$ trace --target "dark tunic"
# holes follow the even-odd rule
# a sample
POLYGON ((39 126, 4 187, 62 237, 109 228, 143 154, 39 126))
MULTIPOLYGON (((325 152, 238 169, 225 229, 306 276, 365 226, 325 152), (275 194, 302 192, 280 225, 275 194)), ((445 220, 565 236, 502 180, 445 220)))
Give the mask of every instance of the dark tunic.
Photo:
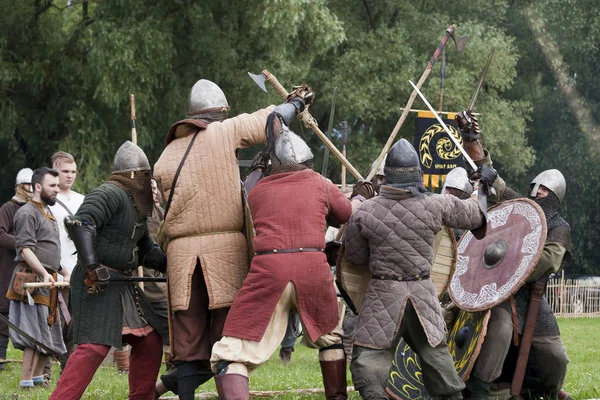
MULTIPOLYGON (((255 341, 261 341, 277 303, 288 282, 292 281, 296 287, 299 315, 312 341, 334 329, 338 322, 338 305, 331 271, 324 252, 296 252, 254 256, 249 273, 231 308, 222 335, 255 341)), ((351 203, 335 185, 312 170, 303 171, 275 174, 260 181, 253 189, 249 196, 249 203, 256 231, 255 248, 257 252, 276 249, 325 248, 325 236, 326 218, 329 213, 340 223, 347 222, 351 213, 351 203)))
MULTIPOLYGON (((129 194, 114 183, 105 183, 89 193, 73 219, 94 224, 97 228, 96 253, 99 262, 111 268, 126 272, 136 269, 138 265, 144 265, 157 249, 149 236, 146 221, 140 217, 129 194)), ((122 330, 125 313, 136 312, 163 337, 167 335, 167 328, 163 320, 158 317, 142 291, 132 283, 111 281, 107 289, 99 294, 91 295, 87 293, 87 288, 84 283, 86 269, 78 263, 73 272, 71 279, 71 297, 73 312, 74 341, 78 344, 85 343, 102 344, 120 348, 122 341, 122 330), (136 310, 125 309, 125 304, 133 305, 123 299, 133 292, 133 297, 138 299, 136 310)), ((120 277, 117 272, 111 271, 111 277, 120 277)))
POLYGON ((9 300, 5 297, 5 293, 7 292, 16 263, 14 260, 16 256, 13 219, 16 212, 24 203, 19 203, 13 199, 5 203, 0 209, 0 313, 8 313, 9 309, 9 300))

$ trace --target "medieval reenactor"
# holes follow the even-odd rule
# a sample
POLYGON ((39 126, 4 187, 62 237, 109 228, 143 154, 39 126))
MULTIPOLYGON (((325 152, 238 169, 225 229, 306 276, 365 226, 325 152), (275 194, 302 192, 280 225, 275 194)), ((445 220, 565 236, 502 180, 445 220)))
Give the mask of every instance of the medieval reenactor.
MULTIPOLYGON (((541 257, 526 283, 514 295, 514 314, 510 300, 492 308, 485 338, 467 385, 471 393, 471 399, 488 399, 493 382, 500 377, 514 337, 513 323, 519 335, 523 335, 526 316, 532 293, 532 283, 541 277, 549 275, 568 265, 571 257, 571 237, 569 224, 559 215, 560 205, 566 192, 566 182, 561 172, 555 169, 542 171, 531 183, 528 197, 537 203, 543 210, 546 218, 547 232, 546 240, 541 257)), ((531 349, 537 384, 527 389, 553 400, 558 397, 565 379, 568 361, 566 349, 561 340, 557 321, 547 300, 543 296, 537 317, 531 349)), ((463 131, 464 147, 477 165, 492 165, 490 153, 480 145, 479 138, 480 134, 479 129, 463 131)), ((500 178, 494 188, 496 192, 496 199, 490 198, 490 204, 521 197, 518 193, 506 186, 500 178)))
POLYGON ((57 222, 49 207, 55 203, 59 187, 58 171, 45 167, 35 169, 31 178, 31 184, 33 188, 33 195, 29 202, 18 209, 14 216, 14 236, 17 261, 6 296, 10 301, 9 317, 10 337, 14 347, 23 351, 23 360, 20 387, 26 388, 38 385, 48 388, 50 383, 44 382, 43 371, 48 357, 52 355, 64 355, 67 351, 62 335, 62 327, 58 301, 58 291, 56 287, 37 288, 31 291, 23 287, 23 283, 33 282, 40 280, 46 283, 56 282, 58 274, 62 275, 65 281, 69 281, 69 271, 60 267, 61 250, 57 222))
MULTIPOLYGON (((167 146, 155 166, 154 176, 167 201, 164 224, 159 233, 159 240, 168 253, 169 267, 168 271, 171 353, 177 368, 178 394, 181 399, 192 399, 196 388, 212 377, 209 363, 212 345, 220 338, 227 313, 248 271, 249 266, 247 236, 251 241, 251 232, 245 236, 243 232, 244 221, 243 200, 237 156, 237 150, 266 142, 265 126, 268 116, 276 107, 271 106, 253 113, 227 118, 229 107, 225 94, 215 83, 202 79, 193 86, 189 97, 188 118, 175 123, 170 129, 166 138, 167 146)), ((279 112, 287 123, 304 108, 304 99, 309 93, 297 93, 285 103, 279 106, 279 112)), ((252 225, 247 223, 247 228, 252 231, 252 225)))
MULTIPOLYGON (((357 325, 351 367, 352 376, 356 388, 364 399, 386 398, 385 389, 397 345, 401 336, 420 357, 424 383, 429 395, 449 399, 461 399, 464 384, 457 374, 446 343, 443 314, 433 282, 429 279, 434 255, 433 246, 436 234, 445 226, 466 229, 477 229, 486 221, 476 196, 463 201, 453 197, 428 193, 424 185, 417 152, 407 140, 401 139, 390 149, 385 164, 385 184, 381 186, 380 195, 364 202, 352 215, 345 232, 345 258, 354 265, 368 265, 372 274, 357 325)), ((491 168, 483 168, 480 184, 488 186, 492 184, 496 174, 491 168)))
MULTIPOLYGON (((9 318, 9 310, 10 300, 5 296, 15 267, 16 249, 14 233, 14 216, 17 210, 31 199, 33 192, 31 185, 31 179, 34 172, 29 168, 24 168, 17 173, 15 185, 15 195, 0 207, 0 313, 7 321, 9 318)), ((4 321, 0 321, 0 359, 6 359, 9 340, 9 327, 4 321)), ((0 371, 4 370, 5 366, 4 362, 0 362, 0 371)))
POLYGON ((80 399, 96 371, 112 347, 120 348, 123 342, 131 345, 129 380, 130 390, 129 399, 153 399, 155 382, 160 368, 162 355, 162 337, 168 333, 164 322, 156 313, 141 289, 133 281, 132 275, 139 265, 163 272, 166 267, 166 255, 150 238, 146 220, 151 214, 154 205, 151 184, 151 172, 148 160, 142 149, 128 140, 118 150, 115 156, 111 175, 107 182, 96 188, 89 193, 75 215, 64 221, 77 249, 78 263, 73 272, 71 282, 71 294, 74 340, 77 345, 76 350, 71 356, 51 398, 59 400, 80 399))
POLYGON ((297 311, 302 322, 306 340, 310 346, 318 348, 326 399, 346 399, 346 359, 342 343, 343 332, 339 322, 338 303, 330 269, 325 253, 324 226, 329 215, 340 223, 345 223, 351 215, 351 204, 347 197, 331 182, 312 170, 312 154, 306 143, 282 124, 282 130, 276 142, 270 175, 259 182, 249 194, 249 203, 256 231, 254 255, 249 273, 232 306, 225 325, 222 339, 214 345, 211 360, 220 399, 249 399, 247 374, 266 361, 276 350, 284 336, 290 311, 297 311))
MULTIPOLYGON (((376 193, 378 194, 382 185, 385 183, 385 175, 384 170, 385 162, 387 155, 386 155, 382 161, 373 178, 371 182, 376 193)), ((371 169, 375 167, 377 160, 375 160, 372 165, 371 169)))

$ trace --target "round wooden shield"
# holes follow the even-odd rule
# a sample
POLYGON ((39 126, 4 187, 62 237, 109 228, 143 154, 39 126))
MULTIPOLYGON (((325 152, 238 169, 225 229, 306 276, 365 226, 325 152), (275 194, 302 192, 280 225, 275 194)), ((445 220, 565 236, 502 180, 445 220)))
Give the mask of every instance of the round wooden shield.
POLYGON ((457 258, 457 244, 452 229, 444 227, 436 236, 434 244, 434 256, 432 268, 430 275, 433 282, 436 288, 439 299, 446 292, 451 278, 454 272, 457 258))
POLYGON ((422 370, 417 355, 403 339, 401 339, 396 350, 396 354, 392 364, 390 375, 387 383, 386 392, 393 398, 397 400, 409 400, 418 399, 428 400, 433 399, 428 393, 424 385, 422 370))
POLYGON ((455 367, 459 376, 465 381, 467 381, 474 364, 478 356, 487 331, 487 326, 491 312, 490 310, 472 313, 461 310, 458 315, 448 339, 448 348, 454 360, 455 367))
POLYGON ((488 209, 485 236, 480 241, 470 232, 466 232, 459 242, 456 269, 449 286, 449 294, 456 305, 465 311, 481 311, 489 309, 507 299, 524 284, 539 260, 545 243, 547 231, 543 210, 534 202, 528 199, 515 199, 500 204, 488 209))
MULTIPOLYGON (((458 374, 463 381, 467 380, 478 355, 485 336, 490 315, 490 310, 481 312, 472 313, 461 311, 456 320, 448 342, 449 350, 454 360, 454 364, 458 374)), ((418 356, 402 338, 396 351, 386 389, 387 393, 396 400, 410 400, 419 399, 428 400, 432 399, 424 386, 423 375, 418 356)))

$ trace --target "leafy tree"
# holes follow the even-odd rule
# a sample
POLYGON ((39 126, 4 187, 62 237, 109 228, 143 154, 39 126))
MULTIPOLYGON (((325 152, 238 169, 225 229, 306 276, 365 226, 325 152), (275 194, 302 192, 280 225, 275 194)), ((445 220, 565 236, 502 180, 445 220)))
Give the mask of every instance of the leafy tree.
MULTIPOLYGON (((273 91, 265 96, 245 74, 270 69, 287 88, 305 81, 316 90, 316 101, 309 109, 322 128, 327 126, 333 88, 339 88, 333 141, 340 147, 339 122, 349 122, 348 159, 365 175, 381 150, 412 90, 407 80, 418 80, 448 25, 456 23, 458 35, 470 34, 470 44, 461 56, 454 55, 453 44, 448 43, 445 109, 456 112, 466 107, 492 46, 496 53, 475 110, 483 114, 481 119, 486 145, 492 152, 496 166, 511 185, 524 192, 533 176, 545 168, 560 168, 569 182, 564 213, 574 228, 575 271, 599 271, 599 257, 594 248, 600 238, 598 159, 590 149, 598 148, 594 135, 584 135, 578 111, 564 91, 564 82, 555 71, 557 53, 563 75, 587 111, 589 126, 597 125, 600 109, 598 66, 589 60, 599 59, 598 37, 600 11, 585 1, 536 0, 534 9, 554 45, 554 52, 540 51, 540 35, 532 23, 530 2, 477 0, 440 3, 426 0, 296 0, 218 1, 176 0, 172 1, 20 0, 0 3, 0 142, 2 154, 0 197, 6 199, 12 194, 12 183, 18 168, 48 165, 50 155, 58 149, 74 153, 81 171, 75 188, 85 193, 108 177, 113 156, 120 143, 130 138, 128 94, 136 94, 138 141, 153 163, 160 155, 169 125, 185 116, 188 90, 200 78, 210 79, 222 87, 232 107, 231 116, 281 101, 273 91)), ((292 128, 305 136, 315 151, 316 170, 321 170, 323 146, 315 135, 295 122, 292 128)), ((438 101, 439 64, 421 89, 434 104, 438 101)), ((339 183, 340 163, 331 159, 328 176, 339 183)), ((413 138, 413 122, 409 117, 398 137, 413 138)), ((242 151, 242 158, 250 158, 257 149, 242 151)), ((424 108, 418 99, 412 108, 424 108)))

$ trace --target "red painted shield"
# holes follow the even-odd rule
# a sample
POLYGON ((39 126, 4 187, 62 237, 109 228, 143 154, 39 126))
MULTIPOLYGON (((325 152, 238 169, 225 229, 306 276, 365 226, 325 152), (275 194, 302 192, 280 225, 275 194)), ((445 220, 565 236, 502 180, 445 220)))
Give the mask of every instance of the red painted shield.
POLYGON ((449 286, 449 294, 457 306, 466 311, 480 311, 489 309, 507 299, 521 287, 533 271, 542 253, 547 233, 545 216, 541 208, 534 202, 528 199, 518 199, 505 202, 488 209, 485 238, 479 240, 474 237, 471 232, 467 232, 461 239, 458 245, 458 249, 456 269, 449 286))

